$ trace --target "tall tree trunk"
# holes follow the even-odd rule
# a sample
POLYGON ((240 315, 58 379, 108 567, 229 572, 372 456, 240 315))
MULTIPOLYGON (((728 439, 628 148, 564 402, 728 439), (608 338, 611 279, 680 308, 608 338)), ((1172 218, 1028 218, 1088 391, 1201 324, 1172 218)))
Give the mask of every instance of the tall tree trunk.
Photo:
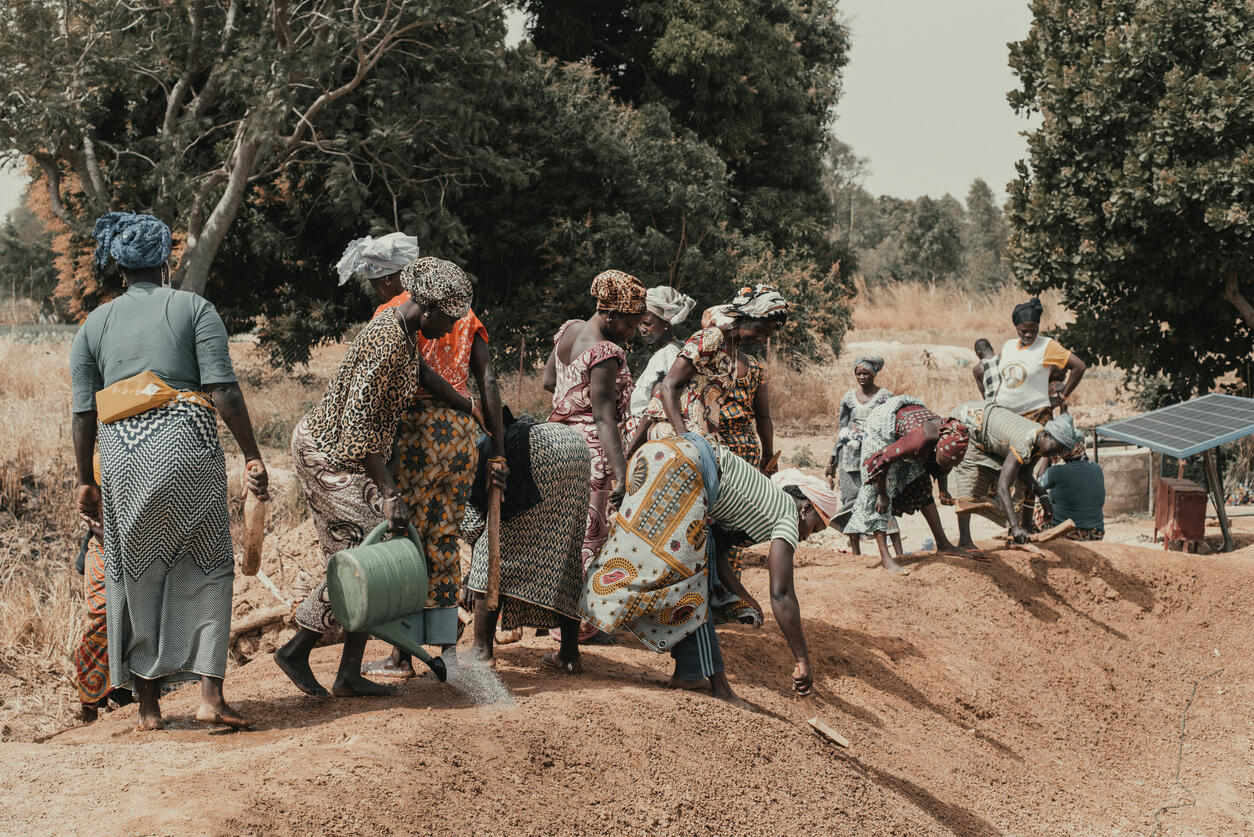
POLYGON ((1224 298, 1235 307, 1249 329, 1254 333, 1254 306, 1244 294, 1240 291, 1238 283, 1238 274, 1234 271, 1228 271, 1225 276, 1224 298))
POLYGON ((232 166, 225 190, 201 230, 189 230, 187 244, 174 279, 174 284, 181 289, 203 295, 209 273, 218 250, 238 212, 241 201, 247 190, 248 182, 254 171, 262 143, 254 139, 245 140, 242 134, 233 155, 232 166))

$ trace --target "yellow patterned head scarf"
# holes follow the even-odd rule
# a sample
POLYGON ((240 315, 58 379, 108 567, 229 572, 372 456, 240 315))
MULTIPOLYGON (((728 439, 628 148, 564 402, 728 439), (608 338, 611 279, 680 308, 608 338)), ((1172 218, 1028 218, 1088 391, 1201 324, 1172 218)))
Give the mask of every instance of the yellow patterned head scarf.
POLYGON ((593 280, 590 291, 598 303, 598 310, 628 314, 639 314, 645 311, 646 289, 636 277, 621 271, 611 269, 598 274, 593 280))

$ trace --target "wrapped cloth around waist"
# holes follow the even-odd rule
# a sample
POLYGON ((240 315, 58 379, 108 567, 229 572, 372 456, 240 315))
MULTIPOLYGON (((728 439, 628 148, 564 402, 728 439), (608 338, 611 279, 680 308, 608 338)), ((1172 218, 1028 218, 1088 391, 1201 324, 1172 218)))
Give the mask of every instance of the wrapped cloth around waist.
POLYGON ((211 410, 215 409, 209 394, 197 391, 182 391, 172 388, 153 372, 147 370, 134 376, 121 380, 97 392, 96 399, 98 422, 109 424, 164 406, 174 401, 186 401, 198 404, 211 410))

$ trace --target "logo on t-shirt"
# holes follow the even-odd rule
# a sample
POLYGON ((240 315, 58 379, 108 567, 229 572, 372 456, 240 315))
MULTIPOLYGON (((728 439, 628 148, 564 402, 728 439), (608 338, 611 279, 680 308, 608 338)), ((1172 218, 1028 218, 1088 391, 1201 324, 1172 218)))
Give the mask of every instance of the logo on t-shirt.
POLYGON ((1012 389, 1016 389, 1020 387, 1025 383, 1027 376, 1027 371, 1025 366, 1021 362, 1013 361, 1000 367, 1003 386, 1012 389))

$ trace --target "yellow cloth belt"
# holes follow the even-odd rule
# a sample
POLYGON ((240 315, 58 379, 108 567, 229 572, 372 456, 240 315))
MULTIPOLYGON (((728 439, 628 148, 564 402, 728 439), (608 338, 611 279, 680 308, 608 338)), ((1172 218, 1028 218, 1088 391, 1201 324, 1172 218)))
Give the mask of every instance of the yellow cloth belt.
POLYGON ((97 419, 102 423, 113 423, 166 405, 174 401, 184 401, 198 404, 213 410, 214 406, 208 394, 197 391, 182 391, 172 388, 153 372, 147 370, 132 377, 119 381, 96 393, 97 419))

